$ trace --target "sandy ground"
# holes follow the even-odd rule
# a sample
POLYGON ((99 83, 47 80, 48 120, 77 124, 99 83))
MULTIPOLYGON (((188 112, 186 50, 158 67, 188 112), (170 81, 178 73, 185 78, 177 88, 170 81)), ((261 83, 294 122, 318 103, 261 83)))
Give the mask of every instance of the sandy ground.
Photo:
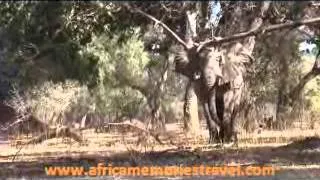
MULTIPOLYGON (((294 141, 308 137, 319 137, 319 132, 316 130, 303 130, 299 129, 284 131, 264 131, 260 134, 240 134, 240 143, 238 148, 226 148, 207 146, 207 130, 203 129, 202 136, 196 139, 185 136, 182 132, 177 131, 181 125, 173 124, 168 126, 168 132, 161 137, 166 144, 162 145, 157 144, 152 138, 147 140, 149 145, 136 145, 137 139, 133 134, 101 133, 97 134, 92 132, 92 130, 86 131, 82 135, 89 141, 85 144, 81 144, 71 141, 60 139, 54 139, 48 140, 40 144, 23 147, 17 155, 20 146, 15 145, 17 141, 8 141, 4 138, 1 139, 0 148, 0 177, 6 177, 31 179, 49 179, 44 173, 44 166, 51 165, 61 165, 82 166, 95 165, 100 162, 111 162, 115 164, 132 166, 155 165, 163 166, 166 165, 199 165, 203 164, 214 165, 224 165, 230 163, 253 165, 273 165, 281 168, 282 170, 272 177, 250 177, 250 179, 320 179, 320 138, 310 138, 304 141, 291 143, 294 141), (169 139, 163 136, 171 135, 169 139)), ((76 179, 130 179, 134 180, 143 179, 192 179, 187 177, 102 177, 98 178, 86 177, 77 177, 76 179)), ((247 177, 228 178, 226 177, 212 177, 205 176, 201 177, 192 177, 198 179, 247 179, 247 177)), ((69 177, 61 179, 71 179, 69 177)))

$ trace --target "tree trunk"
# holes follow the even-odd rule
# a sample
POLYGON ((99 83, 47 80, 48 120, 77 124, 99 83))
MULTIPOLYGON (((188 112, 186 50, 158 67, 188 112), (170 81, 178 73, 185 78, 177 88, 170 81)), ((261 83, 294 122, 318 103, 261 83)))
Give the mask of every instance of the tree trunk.
MULTIPOLYGON (((288 84, 288 77, 290 76, 288 67, 290 63, 287 56, 282 55, 280 63, 280 81, 278 101, 277 112, 276 120, 277 124, 276 128, 283 129, 290 125, 291 121, 284 121, 288 118, 289 112, 291 117, 295 117, 299 114, 296 113, 301 113, 301 102, 303 102, 302 96, 303 90, 306 84, 320 74, 319 60, 320 59, 316 57, 313 67, 299 82, 294 88, 289 89, 288 84)), ((288 48, 286 42, 291 41, 284 38, 280 42, 281 46, 279 47, 285 52, 291 52, 283 48, 288 48)), ((287 33, 284 33, 284 37, 288 37, 287 33)))
POLYGON ((199 131, 200 127, 198 111, 198 98, 196 94, 196 83, 192 81, 189 81, 187 86, 186 89, 184 101, 185 101, 184 106, 184 128, 185 132, 194 136, 195 136, 199 135, 199 131))
MULTIPOLYGON (((184 129, 187 134, 190 134, 194 136, 197 136, 199 132, 200 125, 199 121, 198 108, 198 101, 195 89, 196 84, 191 80, 190 79, 186 88, 184 102, 184 129)), ((193 37, 197 36, 196 28, 197 26, 197 22, 196 17, 198 13, 197 10, 192 11, 190 10, 186 12, 186 34, 185 39, 188 45, 193 43, 193 37)))
POLYGON ((276 115, 276 128, 279 129, 283 129, 284 125, 283 123, 285 118, 284 115, 287 111, 288 105, 288 99, 287 95, 288 91, 288 85, 289 69, 287 60, 285 56, 282 56, 280 63, 280 82, 278 92, 278 97, 276 115))
POLYGON ((165 128, 165 123, 164 119, 161 115, 161 103, 160 98, 156 95, 151 95, 148 99, 148 105, 151 111, 151 118, 148 124, 147 125, 148 130, 150 128, 154 130, 164 130, 165 128), (151 128, 150 126, 151 124, 151 128))
POLYGON ((166 60, 163 65, 160 79, 156 84, 154 91, 150 92, 150 93, 148 96, 148 104, 151 111, 151 121, 152 129, 157 130, 165 130, 165 119, 163 115, 162 114, 162 110, 161 108, 163 95, 166 79, 167 81, 169 64, 168 56, 165 56, 166 60))
POLYGON ((316 77, 320 74, 320 59, 318 58, 316 58, 314 65, 311 71, 307 73, 293 89, 290 93, 289 95, 291 102, 291 104, 294 104, 297 99, 297 97, 299 97, 303 90, 303 89, 307 83, 316 77))

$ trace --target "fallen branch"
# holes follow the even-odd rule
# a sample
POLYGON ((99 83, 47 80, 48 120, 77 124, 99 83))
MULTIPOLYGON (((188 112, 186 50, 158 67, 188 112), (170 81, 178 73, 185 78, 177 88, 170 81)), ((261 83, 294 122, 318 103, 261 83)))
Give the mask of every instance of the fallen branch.
POLYGON ((59 128, 56 128, 48 129, 47 132, 43 133, 36 137, 26 142, 21 144, 18 150, 13 157, 12 162, 13 162, 18 154, 23 148, 24 147, 31 144, 35 144, 40 143, 44 141, 49 139, 63 137, 67 137, 71 138, 80 143, 84 142, 83 141, 83 138, 78 133, 71 129, 67 127, 63 127, 59 128))
POLYGON ((7 131, 12 127, 19 124, 30 120, 29 118, 27 119, 20 119, 10 124, 5 127, 1 127, 0 131, 1 130, 2 131, 7 131))
POLYGON ((135 129, 146 134, 147 135, 151 135, 159 144, 163 145, 164 143, 160 140, 159 135, 160 137, 160 133, 156 133, 156 132, 149 131, 145 128, 143 124, 135 122, 136 123, 132 123, 129 121, 124 121, 126 122, 118 123, 108 123, 108 128, 111 128, 113 126, 116 128, 121 127, 121 126, 125 128, 128 132, 131 129, 135 129))
POLYGON ((66 127, 62 127, 60 128, 56 128, 50 129, 49 128, 47 132, 43 133, 36 137, 25 143, 23 144, 25 145, 41 143, 42 142, 49 139, 63 137, 67 137, 71 138, 80 143, 84 142, 83 141, 82 136, 80 135, 76 132, 70 128, 66 127))

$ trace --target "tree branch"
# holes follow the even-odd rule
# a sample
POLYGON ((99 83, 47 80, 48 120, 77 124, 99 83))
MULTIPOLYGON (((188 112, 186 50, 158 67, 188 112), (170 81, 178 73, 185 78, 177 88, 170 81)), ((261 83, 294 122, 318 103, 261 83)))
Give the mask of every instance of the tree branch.
POLYGON ((320 75, 320 67, 317 67, 320 65, 318 65, 320 60, 317 56, 314 64, 311 70, 311 71, 308 72, 293 89, 290 93, 289 96, 292 102, 296 101, 297 97, 299 97, 300 94, 305 86, 309 81, 313 79, 319 75, 320 75))
POLYGON ((166 74, 168 70, 169 67, 168 58, 166 58, 166 62, 165 60, 163 67, 164 66, 160 76, 160 80, 161 81, 157 82, 156 88, 157 86, 157 89, 162 89, 161 86, 163 85, 167 78, 166 79, 166 74))
POLYGON ((10 124, 5 127, 1 127, 0 131, 6 131, 13 127, 14 126, 21 123, 28 121, 30 121, 30 118, 26 118, 28 119, 20 119, 16 121, 14 121, 14 122, 10 124))
POLYGON ((84 139, 82 137, 79 133, 72 129, 68 127, 63 127, 57 128, 57 127, 55 128, 51 128, 47 129, 47 132, 45 132, 35 137, 23 144, 23 145, 27 145, 40 143, 48 139, 63 137, 67 137, 71 138, 80 143, 82 143, 84 139))
POLYGON ((312 70, 306 74, 300 81, 296 87, 290 92, 289 96, 292 102, 296 102, 295 101, 299 96, 299 95, 305 86, 309 81, 313 79, 318 75, 320 74, 320 73, 319 73, 315 71, 312 70))
POLYGON ((292 28, 297 27, 303 25, 318 23, 320 22, 320 17, 316 17, 318 18, 313 18, 305 20, 294 21, 294 22, 278 24, 269 26, 265 28, 260 28, 254 29, 249 31, 236 34, 234 34, 234 35, 222 38, 218 38, 216 37, 212 40, 206 42, 202 44, 202 47, 205 47, 213 45, 220 44, 228 42, 233 41, 244 38, 250 36, 254 36, 260 33, 270 32, 272 31, 279 30, 292 27, 292 28))
MULTIPOLYGON (((232 35, 233 36, 223 37, 225 38, 217 37, 213 37, 213 39, 206 42, 197 43, 193 43, 191 47, 187 45, 185 41, 184 41, 164 23, 156 18, 149 14, 144 12, 137 8, 133 8, 127 7, 128 8, 132 11, 136 13, 140 14, 144 16, 158 24, 159 24, 175 39, 186 49, 190 49, 194 47, 194 46, 198 46, 198 51, 209 46, 225 43, 237 40, 251 36, 254 36, 260 33, 270 32, 272 31, 279 30, 292 27, 293 28, 303 25, 318 23, 320 22, 320 17, 313 18, 304 20, 302 20, 286 23, 277 24, 269 26, 265 28, 261 28, 260 26, 257 26, 248 31, 232 35)), ((263 10, 267 8, 267 4, 263 6, 261 11, 262 15, 260 16, 263 16, 264 12, 263 10)))
MULTIPOLYGON (((256 14, 254 19, 251 23, 250 25, 250 29, 249 31, 257 30, 261 28, 263 24, 263 19, 269 8, 271 3, 270 1, 263 1, 260 6, 258 13, 256 14)), ((254 36, 249 36, 244 40, 243 45, 248 51, 249 54, 251 55, 253 51, 255 45, 255 41, 256 37, 254 36)))
POLYGON ((157 19, 151 15, 140 10, 141 9, 133 8, 132 11, 142 15, 148 18, 153 21, 157 24, 159 24, 174 38, 186 49, 190 49, 192 47, 190 47, 172 30, 164 23, 161 21, 157 19))

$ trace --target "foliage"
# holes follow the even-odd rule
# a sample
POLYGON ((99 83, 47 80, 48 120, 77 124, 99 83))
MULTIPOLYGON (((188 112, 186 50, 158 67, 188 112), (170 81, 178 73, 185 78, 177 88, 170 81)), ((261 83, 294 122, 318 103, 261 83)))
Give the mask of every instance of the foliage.
POLYGON ((289 93, 290 89, 294 87, 297 83, 300 76, 302 76, 301 68, 302 66, 302 61, 298 52, 298 44, 292 35, 288 34, 284 35, 284 33, 274 33, 270 36, 261 37, 262 42, 257 43, 255 51, 257 58, 252 68, 252 72, 249 77, 250 83, 250 89, 251 89, 253 98, 260 102, 268 101, 276 103, 276 99, 278 98, 278 94, 280 90, 289 93), (281 84, 282 86, 284 81, 287 89, 281 89, 281 84), (283 73, 288 73, 282 77, 281 79, 283 73), (287 72, 283 69, 286 68, 287 72), (280 51, 277 49, 283 49, 280 51))
POLYGON ((320 53, 320 36, 313 38, 309 41, 312 41, 310 42, 316 45, 316 48, 314 49, 316 57, 317 59, 319 57, 320 53))
POLYGON ((72 102, 76 102, 80 96, 79 95, 82 89, 85 89, 85 87, 81 87, 79 83, 74 81, 68 81, 64 83, 59 83, 47 82, 40 86, 36 86, 22 92, 21 92, 15 88, 11 93, 12 98, 6 102, 15 109, 18 113, 22 115, 26 115, 26 113, 29 113, 41 121, 50 125, 56 125, 63 122, 63 115, 70 110, 72 102))
MULTIPOLYGON (((306 86, 304 91, 304 95, 310 106, 310 110, 311 110, 315 112, 320 112, 320 94, 317 92, 320 92, 320 79, 319 77, 315 77, 317 78, 311 80, 306 86)), ((302 69, 304 74, 311 70, 314 63, 315 56, 305 56, 304 58, 303 65, 303 69, 302 69)))
POLYGON ((136 113, 143 100, 144 95, 137 91, 131 89, 131 86, 143 86, 146 77, 145 74, 146 66, 149 61, 148 53, 144 51, 143 43, 139 38, 139 30, 135 29, 131 37, 124 42, 119 43, 120 34, 115 34, 111 37, 106 35, 102 35, 97 37, 93 37, 93 41, 87 45, 83 52, 92 54, 98 58, 97 66, 98 68, 98 73, 97 86, 91 91, 95 99, 96 97, 96 110, 104 114, 112 112, 121 112, 127 115, 131 113, 136 113))
MULTIPOLYGON (((24 2, 18 3, 0 2, 0 81, 1 99, 8 98, 7 92, 13 84, 18 84, 19 93, 26 94, 29 98, 33 112, 44 120, 61 113, 72 112, 83 115, 88 112, 97 113, 104 115, 116 114, 120 116, 133 117, 143 110, 148 103, 155 108, 159 105, 164 112, 168 112, 175 107, 171 105, 183 98, 185 81, 183 77, 174 73, 170 59, 174 53, 170 49, 174 42, 159 25, 138 14, 132 14, 128 15, 129 11, 119 2, 24 2)), ((295 34, 284 31, 264 34, 258 37, 255 49, 256 60, 248 77, 250 84, 250 95, 257 103, 274 102, 289 92, 299 81, 306 72, 301 70, 307 61, 302 59, 298 53, 297 47, 299 43, 295 34)), ((218 27, 208 27, 201 29, 203 25, 198 25, 199 33, 205 39, 212 35, 227 35, 246 29, 259 3, 237 3, 221 2, 218 27)), ((180 36, 184 38, 186 26, 185 12, 189 10, 199 10, 196 3, 184 3, 168 2, 146 3, 133 2, 130 6, 139 8, 164 22, 180 36)), ((265 18, 265 24, 274 24, 299 19, 310 12, 305 13, 305 3, 295 2, 290 3, 281 2, 273 3, 265 18)), ((305 102, 310 101, 312 110, 320 111, 320 100, 318 96, 319 86, 319 81, 317 78, 308 84, 305 91, 305 102)), ((204 2, 201 8, 202 13, 209 17, 216 4, 206 6, 204 2)), ((312 39, 318 46, 314 51, 319 52, 319 38, 312 39)), ((208 17, 199 17, 203 21, 207 21, 208 17)))

